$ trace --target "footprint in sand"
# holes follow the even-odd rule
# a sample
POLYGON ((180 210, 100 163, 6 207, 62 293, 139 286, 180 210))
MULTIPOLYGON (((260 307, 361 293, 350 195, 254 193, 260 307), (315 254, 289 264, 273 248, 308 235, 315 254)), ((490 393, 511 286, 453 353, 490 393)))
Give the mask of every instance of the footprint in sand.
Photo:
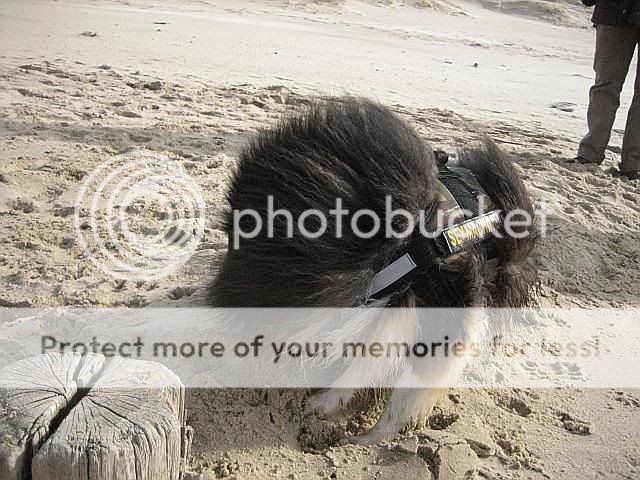
POLYGON ((516 414, 522 417, 526 417, 530 415, 533 411, 524 401, 518 398, 512 397, 506 398, 501 398, 497 401, 497 405, 508 412, 516 414))
POLYGON ((560 110, 564 112, 573 112, 576 106, 576 104, 569 102, 555 102, 549 107, 560 110))
POLYGON ((618 402, 625 406, 631 407, 640 408, 640 399, 630 394, 623 391, 614 391, 613 394, 613 399, 618 402))
POLYGON ((576 418, 569 414, 565 412, 559 412, 558 416, 563 425, 564 429, 573 434, 580 435, 591 435, 591 427, 590 423, 576 418))
POLYGON ((125 110, 123 112, 122 110, 120 111, 115 112, 120 116, 128 118, 142 118, 142 115, 141 115, 137 113, 125 110))
POLYGON ((195 288, 186 286, 188 287, 177 287, 170 291, 168 295, 170 299, 174 300, 178 300, 182 298, 192 296, 195 292, 195 288))
POLYGON ((147 143, 151 141, 152 137, 147 136, 138 134, 129 133, 127 134, 131 141, 138 143, 147 143))

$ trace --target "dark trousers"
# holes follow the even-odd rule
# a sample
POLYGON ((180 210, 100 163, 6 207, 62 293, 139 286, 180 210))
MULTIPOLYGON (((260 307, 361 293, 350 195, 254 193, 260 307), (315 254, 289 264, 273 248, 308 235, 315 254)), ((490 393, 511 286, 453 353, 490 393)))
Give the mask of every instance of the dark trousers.
MULTIPOLYGON (((578 154, 594 163, 602 163, 605 151, 609 142, 616 113, 620 105, 620 95, 635 51, 640 43, 640 26, 620 26, 598 25, 596 29, 596 47, 594 60, 595 84, 591 87, 587 119, 589 132, 580 143, 578 154)), ((640 169, 640 62, 639 60, 635 80, 633 100, 628 112, 623 142, 620 169, 622 173, 640 169)))

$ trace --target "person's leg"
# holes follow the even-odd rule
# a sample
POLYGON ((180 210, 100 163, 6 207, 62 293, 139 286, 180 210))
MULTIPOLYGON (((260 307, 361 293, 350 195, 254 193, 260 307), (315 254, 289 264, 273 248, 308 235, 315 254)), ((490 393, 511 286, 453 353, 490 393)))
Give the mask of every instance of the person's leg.
POLYGON ((578 151, 578 156, 592 163, 601 163, 604 158, 604 153, 609 141, 616 113, 620 103, 620 95, 637 42, 635 27, 622 27, 603 25, 598 25, 596 29, 596 46, 594 58, 595 84, 591 87, 587 119, 589 132, 580 143, 578 151))
MULTIPOLYGON (((629 109, 627 119, 622 149, 620 169, 622 173, 640 170, 640 58, 637 65, 635 82, 634 87, 634 94, 631 106, 629 109)), ((636 29, 636 45, 640 45, 640 27, 636 29)))

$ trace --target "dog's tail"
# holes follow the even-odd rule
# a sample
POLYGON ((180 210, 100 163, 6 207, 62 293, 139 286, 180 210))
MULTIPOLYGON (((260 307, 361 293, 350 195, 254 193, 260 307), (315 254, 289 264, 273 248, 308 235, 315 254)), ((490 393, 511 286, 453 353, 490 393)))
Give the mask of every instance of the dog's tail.
POLYGON ((529 304, 533 294, 538 287, 538 278, 536 269, 532 262, 530 254, 535 246, 538 236, 533 204, 521 178, 515 169, 509 157, 490 139, 484 138, 479 146, 458 151, 459 165, 472 171, 485 191, 505 216, 513 219, 512 225, 511 232, 503 232, 503 238, 497 240, 499 262, 496 276, 490 289, 491 295, 490 304, 496 307, 521 307, 529 304), (521 224, 517 226, 513 224, 526 218, 530 219, 530 225, 521 224))

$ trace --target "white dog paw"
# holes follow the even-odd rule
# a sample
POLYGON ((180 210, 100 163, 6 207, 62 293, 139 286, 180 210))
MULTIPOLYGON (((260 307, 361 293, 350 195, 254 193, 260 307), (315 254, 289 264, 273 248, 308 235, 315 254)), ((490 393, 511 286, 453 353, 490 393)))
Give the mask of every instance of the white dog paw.
POLYGON ((342 409, 350 402, 354 394, 353 390, 345 389, 329 389, 329 390, 316 394, 307 399, 305 411, 308 413, 316 413, 320 418, 325 418, 342 409))

